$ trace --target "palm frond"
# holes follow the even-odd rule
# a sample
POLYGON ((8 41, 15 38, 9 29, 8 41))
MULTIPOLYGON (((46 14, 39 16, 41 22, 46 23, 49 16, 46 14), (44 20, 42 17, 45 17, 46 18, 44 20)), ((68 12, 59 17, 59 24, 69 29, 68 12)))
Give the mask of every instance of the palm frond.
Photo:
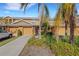
POLYGON ((20 3, 21 7, 19 8, 22 9, 24 7, 25 3, 20 3))
POLYGON ((55 19, 54 25, 55 27, 59 27, 62 21, 61 18, 61 7, 59 7, 59 8, 56 15, 54 21, 55 19))
POLYGON ((42 3, 38 3, 38 12, 39 12, 41 4, 42 3))
POLYGON ((21 3, 21 5, 20 9, 23 9, 24 10, 24 14, 25 12, 27 5, 29 5, 29 3, 21 3))
POLYGON ((49 17, 49 11, 47 5, 44 5, 45 11, 46 18, 47 17, 49 17))

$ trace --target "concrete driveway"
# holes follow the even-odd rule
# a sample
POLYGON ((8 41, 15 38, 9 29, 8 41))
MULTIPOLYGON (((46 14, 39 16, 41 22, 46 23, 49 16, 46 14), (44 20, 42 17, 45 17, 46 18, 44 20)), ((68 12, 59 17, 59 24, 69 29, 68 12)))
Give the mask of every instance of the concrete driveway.
POLYGON ((9 43, 8 43, 5 45, 1 47, 0 48, 0 56, 18 56, 24 47, 25 45, 31 37, 29 36, 22 36, 13 41, 9 43))

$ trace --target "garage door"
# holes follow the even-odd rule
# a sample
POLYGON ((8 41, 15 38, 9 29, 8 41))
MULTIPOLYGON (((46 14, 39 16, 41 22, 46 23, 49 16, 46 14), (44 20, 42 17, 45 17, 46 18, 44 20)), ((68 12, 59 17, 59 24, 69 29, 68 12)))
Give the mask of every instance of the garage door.
POLYGON ((31 35, 32 37, 33 33, 33 28, 31 27, 25 27, 23 28, 24 32, 23 31, 24 35, 31 35))

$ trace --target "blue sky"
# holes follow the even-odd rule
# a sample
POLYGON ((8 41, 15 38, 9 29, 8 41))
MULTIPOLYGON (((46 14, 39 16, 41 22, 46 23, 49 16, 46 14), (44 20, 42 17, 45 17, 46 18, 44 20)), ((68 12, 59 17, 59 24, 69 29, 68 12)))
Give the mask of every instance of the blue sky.
MULTIPOLYGON (((25 14, 24 15, 23 10, 20 9, 20 4, 18 3, 0 3, 0 17, 10 16, 13 17, 38 17, 38 4, 31 4, 31 8, 29 5, 28 8, 26 10, 25 14)), ((49 14, 50 14, 50 18, 54 18, 57 12, 58 8, 59 5, 54 3, 47 3, 46 5, 48 6, 49 14)), ((76 6, 78 14, 79 14, 79 4, 76 4, 76 6)))

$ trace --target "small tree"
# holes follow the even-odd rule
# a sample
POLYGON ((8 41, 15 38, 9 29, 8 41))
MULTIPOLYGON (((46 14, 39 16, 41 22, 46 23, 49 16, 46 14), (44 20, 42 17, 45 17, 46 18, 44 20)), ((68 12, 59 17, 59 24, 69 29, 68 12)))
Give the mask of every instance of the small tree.
POLYGON ((45 15, 44 20, 42 24, 43 35, 44 33, 46 35, 47 32, 49 27, 49 24, 48 19, 49 21, 48 16, 47 18, 45 15))

